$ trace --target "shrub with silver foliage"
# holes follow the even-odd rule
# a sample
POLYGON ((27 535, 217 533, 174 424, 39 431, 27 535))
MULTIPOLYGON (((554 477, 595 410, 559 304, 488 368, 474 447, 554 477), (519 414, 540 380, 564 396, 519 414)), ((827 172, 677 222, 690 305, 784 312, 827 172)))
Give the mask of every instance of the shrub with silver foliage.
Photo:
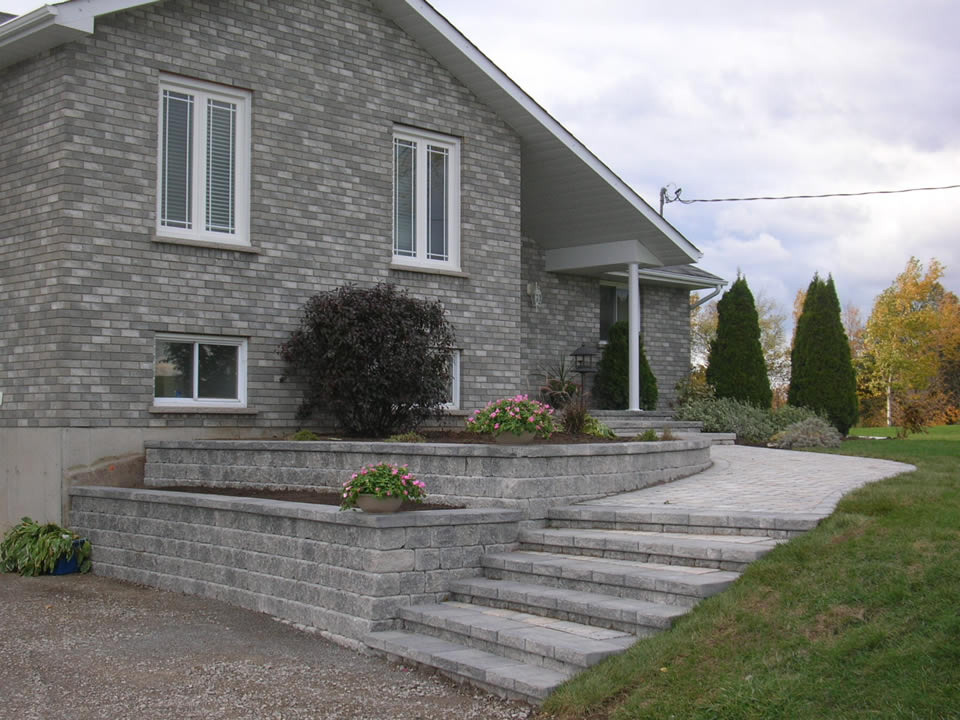
POLYGON ((770 442, 771 446, 783 449, 820 447, 839 447, 842 442, 842 436, 830 422, 817 415, 793 424, 773 436, 770 442))
POLYGON ((753 445, 764 445, 777 429, 770 418, 770 413, 751 404, 731 398, 720 399, 703 399, 693 400, 679 408, 676 414, 677 419, 701 421, 705 432, 731 432, 736 433, 738 441, 753 445))

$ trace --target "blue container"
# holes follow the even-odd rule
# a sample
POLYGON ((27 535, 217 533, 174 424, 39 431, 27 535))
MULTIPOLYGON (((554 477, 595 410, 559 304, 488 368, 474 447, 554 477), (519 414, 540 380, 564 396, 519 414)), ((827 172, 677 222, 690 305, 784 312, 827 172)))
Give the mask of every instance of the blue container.
POLYGON ((68 560, 65 556, 61 556, 58 560, 51 574, 54 575, 63 575, 79 572, 79 567, 80 547, 84 541, 80 540, 73 540, 73 547, 74 549, 72 557, 68 560))

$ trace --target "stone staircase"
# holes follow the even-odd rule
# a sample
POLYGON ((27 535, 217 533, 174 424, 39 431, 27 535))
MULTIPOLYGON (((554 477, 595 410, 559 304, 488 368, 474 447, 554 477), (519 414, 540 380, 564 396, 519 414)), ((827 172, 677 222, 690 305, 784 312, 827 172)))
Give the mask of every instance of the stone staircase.
POLYGON ((365 641, 375 650, 399 661, 429 666, 456 680, 470 683, 500 695, 539 703, 560 684, 582 670, 630 647, 637 639, 669 628, 675 620, 703 599, 722 591, 737 579, 744 568, 784 540, 814 527, 818 519, 812 516, 777 516, 763 513, 685 512, 661 506, 623 508, 584 504, 550 510, 547 528, 521 530, 518 550, 484 555, 482 559, 483 576, 452 582, 448 601, 400 608, 397 629, 367 634, 365 641))
POLYGON ((650 429, 660 432, 667 430, 679 438, 694 437, 709 437, 713 444, 734 444, 736 437, 735 433, 703 433, 701 421, 675 420, 669 411, 649 411, 603 410, 590 409, 590 414, 612 429, 620 437, 633 437, 650 429))

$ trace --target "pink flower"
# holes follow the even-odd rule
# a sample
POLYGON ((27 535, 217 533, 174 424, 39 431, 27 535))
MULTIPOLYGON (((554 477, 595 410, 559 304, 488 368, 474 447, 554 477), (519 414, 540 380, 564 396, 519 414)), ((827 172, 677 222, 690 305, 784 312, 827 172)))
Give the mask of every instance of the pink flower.
POLYGON ((397 475, 398 473, 398 469, 393 467, 391 475, 397 475))
POLYGON ((350 493, 344 493, 343 496, 345 498, 347 498, 349 494, 350 493))
POLYGON ((358 477, 357 473, 353 473, 355 474, 352 474, 352 479, 356 479, 358 477))
POLYGON ((499 429, 500 425, 499 423, 495 423, 494 426, 494 430, 499 429))
POLYGON ((392 493, 389 489, 386 493, 387 496, 391 496, 392 494, 392 493))
POLYGON ((413 476, 408 474, 403 476, 402 475, 402 479, 405 481, 414 479, 413 478, 413 476))
POLYGON ((528 418, 528 422, 533 423, 535 422, 535 417, 536 416, 532 415, 528 418))

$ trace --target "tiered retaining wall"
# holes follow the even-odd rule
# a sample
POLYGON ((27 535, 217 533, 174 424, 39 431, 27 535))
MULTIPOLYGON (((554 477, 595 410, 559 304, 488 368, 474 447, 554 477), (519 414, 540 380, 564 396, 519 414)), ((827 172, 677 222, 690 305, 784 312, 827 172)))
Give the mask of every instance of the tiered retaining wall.
POLYGON ((522 513, 512 511, 433 510, 381 515, 339 511, 331 506, 162 491, 100 487, 72 488, 72 528, 92 540, 94 573, 160 588, 217 599, 357 640, 370 631, 392 629, 398 606, 441 600, 451 581, 478 575, 481 555, 514 549, 522 513))
POLYGON ((522 511, 526 522, 534 525, 543 521, 549 508, 634 490, 694 474, 710 467, 710 441, 704 438, 679 441, 516 446, 427 443, 231 441, 147 442, 145 482, 148 487, 179 485, 226 488, 304 488, 337 489, 364 464, 382 462, 407 465, 418 478, 426 482, 430 501, 476 508, 503 508, 522 511))

